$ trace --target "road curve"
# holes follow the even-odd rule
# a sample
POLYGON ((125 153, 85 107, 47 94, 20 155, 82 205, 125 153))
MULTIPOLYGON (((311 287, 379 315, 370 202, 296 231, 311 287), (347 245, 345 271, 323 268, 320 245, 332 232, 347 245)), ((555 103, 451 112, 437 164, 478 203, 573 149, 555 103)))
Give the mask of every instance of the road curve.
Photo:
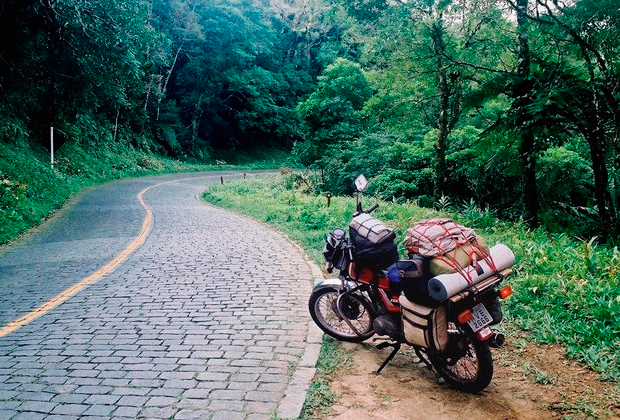
POLYGON ((249 419, 294 418, 299 412, 318 352, 320 336, 309 324, 306 305, 316 268, 306 261, 300 249, 274 230, 244 217, 201 203, 196 197, 209 184, 240 174, 227 172, 157 176, 120 181, 89 190, 39 228, 0 252, 0 419, 150 418, 155 419, 249 419))

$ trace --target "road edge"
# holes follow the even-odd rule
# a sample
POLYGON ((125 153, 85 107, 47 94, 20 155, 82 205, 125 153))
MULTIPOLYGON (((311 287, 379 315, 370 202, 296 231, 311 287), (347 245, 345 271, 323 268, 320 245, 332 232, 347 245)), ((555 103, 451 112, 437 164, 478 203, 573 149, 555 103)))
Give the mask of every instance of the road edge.
MULTIPOLYGON (((320 353, 323 340, 323 333, 310 318, 307 325, 306 347, 284 392, 284 396, 278 406, 276 420, 295 420, 300 417, 311 384, 316 372, 316 365, 320 353)), ((313 279, 313 284, 309 285, 311 287, 325 277, 316 263, 310 259, 304 249, 283 232, 264 222, 242 213, 207 202, 201 198, 204 191, 196 195, 196 199, 207 207, 213 207, 223 211, 229 212, 239 217, 261 225, 275 233, 294 246, 310 269, 313 279)))

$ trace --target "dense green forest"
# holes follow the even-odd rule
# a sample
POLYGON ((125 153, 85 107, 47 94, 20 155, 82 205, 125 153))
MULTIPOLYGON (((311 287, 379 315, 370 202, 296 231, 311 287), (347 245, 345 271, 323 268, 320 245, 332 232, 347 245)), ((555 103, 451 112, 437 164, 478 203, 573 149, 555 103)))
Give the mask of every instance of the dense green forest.
MULTIPOLYGON (((598 236, 614 243, 619 233, 620 180, 619 117, 620 81, 620 10, 615 0, 88 0, 0 0, 0 130, 2 159, 10 158, 8 151, 23 148, 49 149, 50 126, 55 128, 55 150, 66 159, 54 170, 73 171, 69 151, 137 150, 194 162, 210 162, 220 153, 272 148, 291 151, 298 164, 308 169, 304 180, 313 193, 350 193, 352 179, 361 172, 371 179, 372 192, 382 198, 439 207, 468 205, 491 210, 500 217, 584 237, 598 236)), ((5 165, 0 167, 4 181, 0 204, 5 213, 14 202, 12 188, 23 187, 5 165)))

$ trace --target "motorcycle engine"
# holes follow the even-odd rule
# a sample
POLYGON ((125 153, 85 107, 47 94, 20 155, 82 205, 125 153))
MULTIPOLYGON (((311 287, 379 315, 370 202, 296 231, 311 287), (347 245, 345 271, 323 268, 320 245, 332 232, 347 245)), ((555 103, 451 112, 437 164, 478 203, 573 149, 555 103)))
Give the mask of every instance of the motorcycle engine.
POLYGON ((376 334, 386 336, 398 341, 404 341, 401 324, 399 320, 394 319, 394 317, 389 314, 379 316, 373 320, 373 328, 376 334))

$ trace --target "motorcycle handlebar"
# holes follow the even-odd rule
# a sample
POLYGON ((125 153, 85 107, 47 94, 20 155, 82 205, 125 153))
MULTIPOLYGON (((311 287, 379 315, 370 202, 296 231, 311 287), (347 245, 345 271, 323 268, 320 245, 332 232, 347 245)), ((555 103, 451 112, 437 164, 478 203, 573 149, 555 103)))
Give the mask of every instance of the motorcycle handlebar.
POLYGON ((361 205, 362 204, 358 202, 357 205, 356 210, 353 215, 354 217, 360 214, 364 213, 369 214, 371 213, 379 207, 379 204, 376 203, 368 208, 369 209, 363 209, 361 205))
POLYGON ((363 211, 366 213, 371 213, 379 207, 379 204, 375 203, 370 207, 367 209, 363 211))

